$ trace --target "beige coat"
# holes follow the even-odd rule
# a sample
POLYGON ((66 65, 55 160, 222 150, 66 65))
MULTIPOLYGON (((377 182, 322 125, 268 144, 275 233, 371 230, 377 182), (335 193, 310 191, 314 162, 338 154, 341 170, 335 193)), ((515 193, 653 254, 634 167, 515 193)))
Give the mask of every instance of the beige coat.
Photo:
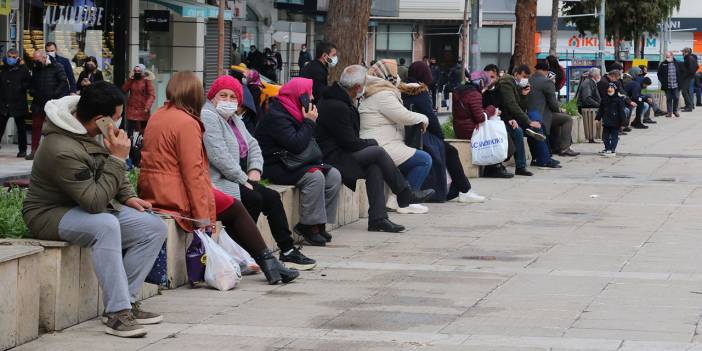
POLYGON ((403 106, 399 90, 389 82, 376 77, 369 76, 367 80, 365 98, 359 105, 360 121, 360 138, 365 139, 375 139, 378 143, 391 157, 396 165, 402 164, 414 155, 416 149, 406 146, 404 142, 404 127, 428 122, 428 118, 422 114, 409 111, 403 106))

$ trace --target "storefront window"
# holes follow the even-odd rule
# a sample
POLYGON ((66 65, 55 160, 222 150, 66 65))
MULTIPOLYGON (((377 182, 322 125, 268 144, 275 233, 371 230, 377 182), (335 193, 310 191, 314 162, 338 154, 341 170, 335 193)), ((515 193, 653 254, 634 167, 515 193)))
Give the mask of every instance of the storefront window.
POLYGON ((479 37, 480 35, 480 41, 481 65, 495 64, 502 69, 506 70, 509 66, 509 62, 512 54, 512 28, 508 26, 499 27, 495 26, 489 26, 480 28, 479 37))
POLYGON ((376 59, 386 58, 395 59, 405 58, 406 62, 412 62, 412 54, 413 40, 412 35, 414 26, 406 24, 382 24, 377 27, 376 38, 376 59))
POLYGON ((25 1, 23 24, 22 49, 27 59, 31 58, 35 50, 44 49, 45 44, 49 42, 55 42, 58 54, 68 59, 71 63, 76 79, 81 72, 84 63, 89 56, 95 57, 98 63, 98 68, 103 72, 104 80, 113 81, 114 71, 115 31, 115 21, 120 16, 119 1, 103 0, 58 0, 50 1, 25 1))

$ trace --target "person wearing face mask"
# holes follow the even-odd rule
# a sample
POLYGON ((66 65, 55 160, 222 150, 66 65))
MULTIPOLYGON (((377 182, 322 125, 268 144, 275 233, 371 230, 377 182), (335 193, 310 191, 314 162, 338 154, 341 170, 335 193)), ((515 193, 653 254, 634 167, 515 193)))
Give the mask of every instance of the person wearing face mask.
POLYGON ((316 106, 310 102, 306 107, 302 104, 313 100, 313 83, 310 79, 295 77, 282 87, 277 97, 270 102, 267 113, 261 120, 256 130, 256 137, 262 150, 264 161, 263 176, 274 184, 295 185, 300 191, 300 221, 294 228, 295 232, 304 237, 307 243, 314 246, 324 246, 333 238, 325 229, 326 225, 335 223, 341 185, 341 175, 337 169, 323 162, 323 157, 315 140, 315 132, 318 115, 316 106))
POLYGON ((605 157, 611 157, 616 156, 616 149, 619 138, 619 129, 629 121, 625 111, 625 103, 623 98, 617 94, 618 86, 614 83, 608 83, 607 95, 603 97, 596 120, 600 120, 603 126, 602 137, 604 145, 604 150, 599 153, 605 157))
POLYGON ((82 96, 68 96, 47 102, 45 107, 48 119, 44 127, 45 141, 36 153, 30 179, 31 185, 23 205, 23 216, 32 236, 37 239, 65 241, 91 250, 93 267, 103 293, 104 311, 102 317, 106 333, 121 337, 138 337, 147 334, 142 324, 155 324, 162 321, 162 316, 142 310, 136 300, 145 278, 152 268, 166 238, 167 226, 160 218, 144 211, 152 208, 152 204, 138 197, 127 177, 127 159, 130 148, 130 142, 125 132, 109 125, 105 136, 95 121, 106 117, 116 121, 121 118, 124 97, 117 87, 107 82, 97 82, 84 90, 82 96), (97 136, 103 136, 103 143, 96 141, 97 136))
POLYGON ((88 57, 84 64, 84 69, 80 74, 78 80, 78 91, 81 92, 85 88, 98 81, 103 81, 103 75, 101 71, 97 67, 97 58, 90 56, 92 57, 88 57))
POLYGON ((42 50, 36 50, 33 55, 33 65, 30 93, 33 98, 31 107, 32 113, 32 154, 25 156, 28 161, 32 159, 40 144, 42 127, 46 117, 44 106, 49 100, 58 99, 69 94, 69 86, 63 66, 53 60, 42 50))
POLYGON ((282 56, 278 48, 277 44, 273 44, 271 48, 272 48, 272 55, 275 62, 275 66, 276 76, 278 81, 282 81, 283 79, 282 73, 283 63, 282 56))
POLYGON ((127 103, 126 118, 127 116, 127 131, 130 138, 134 132, 142 133, 145 129, 151 113, 151 109, 156 97, 154 87, 152 83, 154 76, 143 64, 139 64, 134 67, 127 80, 121 88, 124 93, 129 95, 127 103))
MULTIPOLYGON (((406 178, 413 191, 420 191, 432 167, 432 157, 425 151, 409 146, 405 142, 405 127, 420 126, 422 133, 426 131, 430 121, 426 115, 409 110, 403 105, 399 88, 400 80, 397 74, 397 61, 390 59, 383 59, 376 62, 368 71, 368 75, 364 97, 359 105, 360 123, 360 137, 364 139, 373 139, 389 154, 395 164, 406 178)), ((397 205, 391 196, 388 202, 389 207, 398 207, 397 212, 403 214, 421 214, 429 212, 427 207, 418 203, 412 203, 404 208, 397 200, 397 205)))
POLYGON ((361 139, 359 135, 360 129, 360 117, 357 107, 357 101, 363 97, 367 76, 365 67, 358 65, 352 65, 344 69, 339 81, 332 84, 319 105, 319 117, 316 131, 317 139, 324 156, 324 161, 338 169, 346 186, 355 191, 357 179, 365 179, 369 206, 368 215, 368 231, 381 232, 401 232, 405 230, 404 226, 396 224, 389 219, 385 206, 384 184, 387 183, 393 193, 397 195, 399 207, 407 207, 411 203, 424 202, 434 191, 428 190, 417 192, 411 190, 404 177, 385 150, 373 139, 361 139))
MULTIPOLYGON (((313 94, 316 99, 322 99, 324 92, 328 87, 328 80, 329 68, 332 68, 336 66, 338 62, 337 50, 334 44, 322 41, 316 45, 316 59, 310 62, 301 70, 300 77, 311 79, 313 82, 313 94)), ((317 104, 319 101, 315 101, 317 104)))
POLYGON ((257 222, 261 212, 265 215, 274 238, 280 250, 280 260, 289 267, 300 270, 308 270, 316 267, 316 262, 302 254, 299 249, 294 247, 294 242, 289 227, 286 214, 279 195, 276 191, 265 187, 260 184, 264 160, 258 142, 247 130, 242 120, 242 116, 245 111, 242 85, 233 76, 221 76, 213 82, 207 96, 209 101, 205 103, 200 116, 205 127, 204 144, 210 167, 209 175, 214 186, 223 192, 242 201, 254 222, 257 222))
POLYGON ((666 99, 667 113, 666 117, 671 118, 673 114, 677 117, 680 117, 679 110, 679 100, 680 84, 682 77, 682 64, 674 58, 673 52, 668 51, 665 55, 665 60, 660 63, 657 73, 658 79, 661 85, 661 89, 666 92, 666 99))
POLYGON ((432 79, 432 83, 429 88, 431 92, 432 102, 433 109, 436 110, 437 103, 436 103, 438 88, 440 83, 441 75, 441 70, 437 62, 436 58, 432 57, 429 61, 429 66, 431 71, 432 79))
POLYGON ((502 112, 501 117, 506 124, 507 131, 510 136, 510 149, 514 149, 515 165, 515 174, 523 176, 531 176, 534 174, 526 169, 526 155, 523 140, 525 136, 541 141, 545 140, 545 136, 538 131, 542 128, 542 124, 538 121, 531 120, 525 111, 527 107, 527 97, 531 89, 528 78, 531 74, 530 68, 526 65, 519 65, 513 70, 514 76, 506 74, 498 80, 496 86, 499 96, 498 106, 502 112))
POLYGON ((301 49, 299 53, 298 60, 298 69, 301 71, 307 64, 308 63, 312 61, 312 59, 310 54, 307 48, 307 44, 302 44, 301 49))
POLYGON ((58 54, 56 44, 53 42, 47 42, 45 46, 45 51, 52 61, 59 63, 63 68, 68 81, 69 87, 69 94, 75 94, 77 90, 77 86, 71 62, 66 58, 58 54))
POLYGON ((19 150, 17 157, 20 158, 26 157, 27 146, 27 142, 25 126, 25 118, 28 113, 27 91, 30 87, 31 77, 29 69, 19 61, 19 52, 15 49, 9 49, 4 60, 4 65, 0 67, 0 83, 3 87, 0 91, 0 136, 4 135, 5 128, 10 118, 13 118, 15 124, 19 150))

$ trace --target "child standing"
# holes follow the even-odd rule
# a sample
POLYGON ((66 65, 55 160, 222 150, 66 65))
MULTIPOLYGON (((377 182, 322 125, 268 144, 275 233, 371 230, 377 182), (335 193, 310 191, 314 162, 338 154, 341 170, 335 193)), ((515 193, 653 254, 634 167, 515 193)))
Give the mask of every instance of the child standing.
POLYGON ((612 157, 616 156, 616 147, 618 143, 620 127, 626 124, 627 120, 623 98, 617 94, 617 86, 613 83, 608 84, 607 96, 603 98, 597 118, 602 123, 603 127, 602 137, 604 145, 604 149, 600 154, 605 157, 612 157))

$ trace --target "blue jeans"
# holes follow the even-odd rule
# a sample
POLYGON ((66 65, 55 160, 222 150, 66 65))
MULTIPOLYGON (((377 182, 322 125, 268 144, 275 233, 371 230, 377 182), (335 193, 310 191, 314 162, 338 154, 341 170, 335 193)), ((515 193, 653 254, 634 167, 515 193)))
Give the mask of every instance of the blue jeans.
POLYGON ((603 127, 602 136, 603 141, 605 150, 611 151, 615 153, 619 138, 619 128, 615 127, 603 127))
POLYGON ((666 92, 667 110, 668 113, 673 113, 678 111, 679 105, 679 92, 677 88, 672 89, 668 87, 668 89, 664 91, 666 92))
POLYGON ((414 155, 409 159, 397 167, 403 174, 410 185, 411 189, 416 191, 421 190, 421 187, 431 169, 432 163, 431 155, 421 150, 416 150, 414 155))
MULTIPOLYGON (((527 137, 527 141, 529 146, 530 151, 534 160, 538 166, 544 166, 551 161, 551 153, 548 145, 546 141, 539 141, 533 138, 527 137)), ((537 129, 533 128, 531 129, 544 135, 544 132, 542 128, 537 129)))
POLYGON ((517 169, 525 169, 527 165, 526 164, 526 158, 524 144, 524 133, 522 128, 518 128, 514 129, 510 126, 506 124, 506 128, 511 137, 512 141, 514 142, 515 148, 514 156, 515 160, 515 165, 517 169))

